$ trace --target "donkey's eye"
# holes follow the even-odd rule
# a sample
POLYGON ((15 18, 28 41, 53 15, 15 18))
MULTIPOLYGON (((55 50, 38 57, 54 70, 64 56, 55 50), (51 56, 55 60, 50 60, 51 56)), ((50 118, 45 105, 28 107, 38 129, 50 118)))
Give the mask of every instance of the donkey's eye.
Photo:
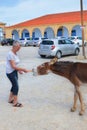
POLYGON ((45 64, 42 64, 42 68, 44 65, 45 64))

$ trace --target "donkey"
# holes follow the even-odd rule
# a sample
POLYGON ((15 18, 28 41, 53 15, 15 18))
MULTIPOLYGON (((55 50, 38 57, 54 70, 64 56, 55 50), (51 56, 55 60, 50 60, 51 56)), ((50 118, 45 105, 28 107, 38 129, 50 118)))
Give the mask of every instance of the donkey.
MULTIPOLYGON (((37 66, 36 70, 38 75, 44 75, 49 73, 49 71, 50 71, 58 75, 63 76, 70 80, 72 84, 73 84, 75 89, 74 96, 74 103, 72 108, 71 109, 72 113, 73 112, 76 110, 77 104, 77 99, 79 98, 81 108, 79 109, 81 109, 79 113, 79 115, 83 115, 85 110, 85 109, 82 96, 80 89, 81 83, 87 83, 87 63, 76 62, 64 61, 58 61, 58 59, 57 58, 53 58, 50 62, 46 62, 38 66, 37 66)), ((35 71, 34 69, 33 71, 35 71)))

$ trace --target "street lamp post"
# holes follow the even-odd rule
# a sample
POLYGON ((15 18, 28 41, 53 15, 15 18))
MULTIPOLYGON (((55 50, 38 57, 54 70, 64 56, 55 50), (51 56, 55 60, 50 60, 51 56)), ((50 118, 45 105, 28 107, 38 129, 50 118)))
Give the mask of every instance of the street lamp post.
POLYGON ((12 32, 12 39, 14 39, 14 34, 12 32))
POLYGON ((81 13, 81 23, 82 35, 82 52, 85 59, 86 59, 85 53, 84 40, 84 29, 83 16, 83 0, 80 0, 81 13))
POLYGON ((4 30, 3 35, 4 40, 6 38, 6 34, 4 30))

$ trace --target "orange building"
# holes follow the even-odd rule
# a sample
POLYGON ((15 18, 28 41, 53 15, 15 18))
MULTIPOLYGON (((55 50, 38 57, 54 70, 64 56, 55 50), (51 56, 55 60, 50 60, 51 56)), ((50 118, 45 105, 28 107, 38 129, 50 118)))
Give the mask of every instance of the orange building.
POLYGON ((84 36, 87 41, 87 11, 86 9, 83 13, 83 15, 84 27, 81 27, 81 16, 80 11, 72 12, 62 13, 50 14, 43 16, 30 20, 13 25, 14 26, 9 26, 5 28, 6 37, 9 38, 13 37, 11 38, 18 40, 19 38, 23 38, 38 37, 42 37, 53 38, 58 36, 62 36, 67 37, 73 35, 83 36, 82 35, 82 29, 84 29, 84 36))

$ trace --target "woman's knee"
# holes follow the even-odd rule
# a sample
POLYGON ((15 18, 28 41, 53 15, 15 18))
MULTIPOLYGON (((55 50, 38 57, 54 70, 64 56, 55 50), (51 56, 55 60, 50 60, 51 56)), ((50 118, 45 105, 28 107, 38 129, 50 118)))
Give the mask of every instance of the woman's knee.
POLYGON ((16 95, 18 95, 19 87, 17 86, 15 86, 13 90, 13 94, 16 95))

